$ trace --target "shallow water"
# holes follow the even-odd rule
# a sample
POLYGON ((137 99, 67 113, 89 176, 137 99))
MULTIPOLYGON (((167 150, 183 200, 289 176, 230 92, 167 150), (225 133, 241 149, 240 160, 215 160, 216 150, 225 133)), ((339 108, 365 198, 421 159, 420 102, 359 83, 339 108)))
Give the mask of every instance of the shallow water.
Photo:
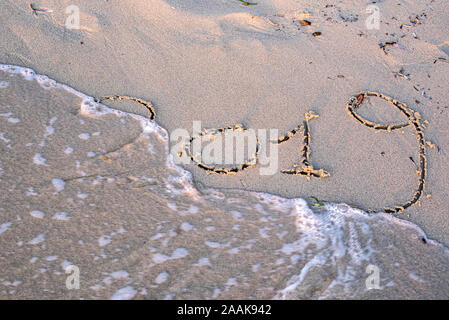
POLYGON ((167 131, 154 122, 139 116, 111 109, 74 89, 22 67, 0 65, 0 263, 0 298, 21 298, 208 299, 258 298, 269 299, 396 298, 449 298, 449 250, 442 245, 429 239, 418 226, 384 213, 370 215, 344 204, 329 204, 312 210, 303 198, 288 199, 269 194, 235 190, 218 190, 195 185, 189 172, 173 163, 167 131), (66 268, 72 264, 80 269, 80 289, 70 290, 66 285, 66 268))

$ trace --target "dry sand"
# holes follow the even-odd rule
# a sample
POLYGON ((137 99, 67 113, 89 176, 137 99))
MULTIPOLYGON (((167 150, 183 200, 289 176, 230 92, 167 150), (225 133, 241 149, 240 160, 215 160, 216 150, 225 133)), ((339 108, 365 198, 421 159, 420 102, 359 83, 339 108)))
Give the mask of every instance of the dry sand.
MULTIPOLYGON (((312 150, 311 161, 315 167, 327 170, 332 177, 308 181, 303 177, 283 175, 261 176, 258 170, 252 169, 234 176, 209 175, 194 165, 186 166, 193 174, 194 181, 202 186, 267 192, 289 198, 301 197, 310 200, 312 196, 324 200, 377 210, 405 202, 411 198, 417 185, 416 165, 410 158, 418 162, 418 144, 411 129, 376 134, 346 115, 345 104, 350 97, 362 91, 378 91, 395 98, 417 111, 428 124, 424 131, 426 139, 438 147, 427 148, 428 172, 425 191, 420 205, 406 210, 400 217, 418 224, 429 237, 449 245, 447 190, 449 143, 448 99, 449 45, 448 3, 441 1, 381 1, 376 4, 380 9, 381 19, 380 30, 368 30, 364 22, 369 15, 365 10, 370 1, 356 3, 349 1, 260 1, 255 6, 244 6, 237 1, 159 1, 91 1, 81 4, 81 30, 70 30, 65 27, 65 8, 72 3, 68 1, 37 1, 34 6, 52 9, 52 13, 33 15, 26 1, 7 1, 1 6, 0 15, 3 26, 1 33, 0 63, 27 66, 93 97, 118 94, 139 97, 152 101, 157 111, 156 121, 170 132, 180 127, 191 131, 193 121, 201 120, 203 127, 214 128, 241 123, 250 128, 275 128, 284 133, 296 126, 310 109, 321 116, 311 122, 312 150), (304 16, 313 24, 305 27, 293 19, 304 16), (276 17, 253 17, 261 14, 283 14, 276 17), (379 43, 398 42, 381 50, 379 43), (408 79, 395 76, 395 71, 407 75, 408 79), (417 16, 420 22, 415 24, 409 21, 417 16), (317 38, 311 33, 322 32, 317 38)), ((371 98, 359 112, 368 118, 383 123, 403 121, 403 117, 390 104, 371 98)), ((301 139, 297 137, 279 148, 280 170, 289 168, 297 161, 301 139)), ((147 116, 147 111, 140 106, 124 103, 109 103, 112 107, 147 116)), ((126 128, 127 137, 132 137, 141 128, 126 128)), ((111 134, 116 138, 127 140, 115 129, 111 134)), ((30 172, 27 178, 33 177, 39 185, 39 174, 30 172)), ((137 170, 143 167, 125 164, 137 170)))

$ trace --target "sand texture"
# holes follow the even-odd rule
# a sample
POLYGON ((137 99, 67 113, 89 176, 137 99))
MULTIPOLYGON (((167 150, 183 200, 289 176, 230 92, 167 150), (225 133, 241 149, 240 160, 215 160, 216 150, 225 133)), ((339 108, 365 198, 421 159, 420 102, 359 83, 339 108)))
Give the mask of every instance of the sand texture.
POLYGON ((449 245, 448 199, 449 157, 449 3, 441 0, 379 1, 380 29, 369 30, 366 25, 368 1, 318 1, 268 0, 244 7, 240 1, 162 1, 84 1, 80 6, 80 29, 66 28, 67 9, 71 1, 33 1, 34 8, 47 8, 53 12, 33 12, 26 1, 4 1, 1 7, 0 63, 26 67, 77 90, 77 94, 60 87, 46 89, 36 81, 0 70, 0 229, 1 257, 0 298, 113 298, 219 298, 448 298, 446 250, 442 245, 449 245), (193 163, 177 168, 171 162, 169 134, 180 128, 190 132, 194 121, 200 121, 203 128, 243 127, 257 129, 277 129, 280 135, 294 132, 288 140, 278 145, 278 168, 274 175, 260 175, 260 163, 236 174, 215 174, 193 163), (107 96, 135 97, 151 103, 151 110, 133 100, 101 99, 103 104, 127 113, 99 115, 87 111, 79 92, 97 99, 107 96), (284 245, 299 242, 307 232, 300 226, 301 214, 319 214, 321 209, 326 213, 313 230, 310 253, 300 245, 290 252, 284 245), (63 265, 70 263, 89 271, 80 291, 66 291, 63 265), (365 290, 366 264, 379 265, 384 272, 382 291, 365 290), (266 194, 285 204, 286 208, 260 207, 266 194), (333 230, 326 236, 326 221, 341 213, 344 217, 333 230), (346 249, 350 257, 341 256, 331 243, 334 235, 346 249), (222 198, 248 203, 242 218, 238 213, 242 210, 222 198), (369 217, 354 208, 369 212, 393 212, 391 219, 382 214, 369 217), (306 164, 310 174, 285 174, 306 164), (304 125, 307 115, 308 149, 304 151, 304 125), (244 247, 249 254, 247 265, 239 264, 244 247), (188 270, 184 279, 170 277, 184 269, 188 270), (406 275, 393 270, 396 262, 401 265, 406 275), (389 101, 368 92, 376 92, 396 100, 389 101), (336 257, 342 261, 323 268, 336 257), (329 206, 314 208, 318 201, 329 206), (371 226, 366 234, 361 224, 371 226), (393 217, 407 220, 420 227, 404 222, 393 217), (390 245, 401 249, 389 252, 390 245), (375 253, 365 252, 371 245, 375 253), (425 271, 430 260, 434 266, 425 271))

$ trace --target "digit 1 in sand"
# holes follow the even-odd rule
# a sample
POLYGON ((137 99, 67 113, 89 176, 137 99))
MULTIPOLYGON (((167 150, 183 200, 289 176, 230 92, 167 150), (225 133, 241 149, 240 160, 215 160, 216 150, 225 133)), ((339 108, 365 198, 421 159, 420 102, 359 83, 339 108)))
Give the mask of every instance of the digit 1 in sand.
POLYGON ((303 146, 300 155, 301 160, 299 164, 295 164, 292 169, 282 170, 281 172, 286 174, 307 176, 306 177, 309 182, 310 177, 316 177, 323 178, 331 176, 328 172, 322 169, 316 169, 311 165, 309 160, 310 154, 310 145, 311 137, 309 125, 309 121, 319 117, 311 111, 310 111, 305 114, 305 119, 304 119, 301 132, 304 138, 303 141, 303 146))

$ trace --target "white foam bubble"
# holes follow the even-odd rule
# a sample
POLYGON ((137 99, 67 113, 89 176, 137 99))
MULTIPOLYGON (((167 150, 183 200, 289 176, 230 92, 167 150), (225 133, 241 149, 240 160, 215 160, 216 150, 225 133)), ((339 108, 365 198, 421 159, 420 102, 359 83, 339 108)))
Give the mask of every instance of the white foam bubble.
POLYGON ((0 117, 5 117, 9 123, 11 123, 15 124, 20 122, 20 119, 19 118, 11 117, 13 115, 12 112, 8 112, 6 113, 2 113, 1 112, 0 117))
POLYGON ((42 165, 47 166, 46 161, 46 159, 40 154, 38 153, 34 155, 33 159, 33 163, 37 165, 42 165))
POLYGON ((11 222, 6 222, 8 223, 2 223, 4 224, 0 225, 0 234, 4 233, 6 231, 10 228, 12 224, 11 222))
POLYGON ((55 179, 52 179, 52 183, 57 193, 61 192, 65 187, 65 182, 61 179, 57 178, 53 178, 55 179))
POLYGON ((182 230, 187 232, 192 230, 193 228, 193 226, 187 222, 185 222, 181 224, 181 228, 182 230))
POLYGON ((90 138, 90 134, 88 133, 80 133, 78 137, 83 140, 88 140, 90 138))
POLYGON ((1 132, 0 133, 0 140, 1 140, 6 143, 9 143, 11 140, 5 137, 5 133, 1 132))
POLYGON ((27 243, 31 245, 36 245, 42 243, 44 240, 45 242, 45 234, 40 234, 34 238, 27 243))
POLYGON ((52 126, 46 126, 45 131, 44 137, 47 137, 53 134, 55 130, 54 129, 52 126))
POLYGON ((172 259, 180 259, 186 257, 188 254, 188 250, 184 248, 177 248, 173 253, 172 255, 172 259))
POLYGON ((174 250, 171 256, 167 256, 167 255, 157 253, 153 255, 153 261, 158 264, 165 262, 168 260, 179 259, 181 259, 185 257, 189 254, 187 249, 183 248, 178 248, 174 250))
POLYGON ((18 118, 8 118, 8 122, 15 124, 20 122, 20 119, 18 118))
POLYGON ((209 258, 203 257, 205 258, 200 258, 197 264, 194 265, 196 266, 200 266, 198 267, 205 266, 210 266, 211 264, 209 258))
POLYGON ((223 245, 217 242, 209 241, 205 241, 205 243, 208 247, 213 248, 221 248, 222 246, 223 245))
POLYGON ((67 221, 71 219, 66 212, 58 212, 54 215, 53 215, 52 219, 57 220, 63 221, 67 221))
POLYGON ((128 286, 123 288, 122 288, 115 292, 113 296, 109 299, 112 300, 128 300, 132 299, 137 293, 137 290, 130 286, 128 286))
POLYGON ((164 262, 170 259, 170 257, 169 256, 157 253, 153 255, 153 259, 151 260, 157 264, 163 263, 164 262))
POLYGON ((34 190, 34 188, 33 187, 29 187, 27 193, 26 191, 26 196, 36 196, 37 194, 34 190))
POLYGON ((46 261, 50 261, 48 262, 54 261, 58 259, 58 256, 48 256, 46 259, 46 261))
POLYGON ((155 282, 155 283, 160 284, 165 283, 163 282, 167 281, 169 275, 167 274, 169 273, 163 272, 161 273, 156 277, 155 282))
POLYGON ((111 243, 112 241, 111 237, 107 235, 105 235, 101 236, 98 240, 98 243, 100 247, 106 246, 107 245, 111 243))
POLYGON ((123 270, 119 270, 111 273, 111 277, 117 280, 121 280, 126 279, 129 277, 129 273, 128 272, 123 270))
POLYGON ((42 219, 43 219, 45 215, 43 212, 36 210, 34 210, 30 212, 30 215, 35 218, 42 219))

